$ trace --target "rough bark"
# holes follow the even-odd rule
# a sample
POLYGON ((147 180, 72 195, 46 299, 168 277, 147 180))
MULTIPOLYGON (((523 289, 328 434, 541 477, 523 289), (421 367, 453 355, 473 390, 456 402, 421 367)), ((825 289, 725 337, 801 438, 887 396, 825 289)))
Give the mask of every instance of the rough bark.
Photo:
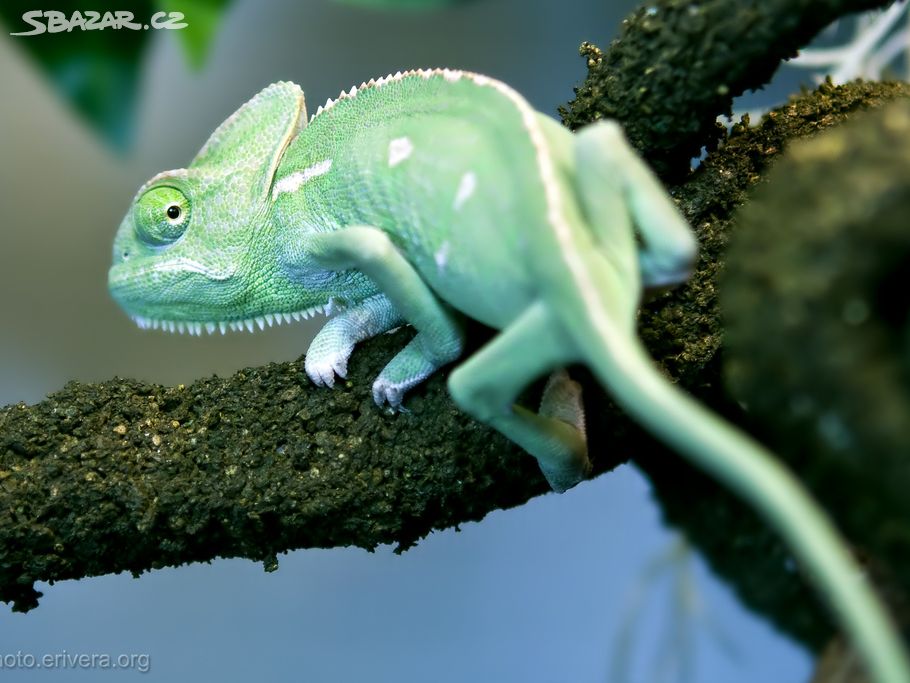
POLYGON ((891 0, 655 0, 644 4, 624 21, 621 34, 605 52, 585 42, 580 49, 588 64, 588 77, 576 91, 576 98, 560 110, 564 123, 573 129, 603 117, 621 121, 631 141, 665 179, 679 179, 687 174, 690 159, 697 156, 703 146, 711 150, 724 135, 715 122, 716 116, 730 113, 733 98, 767 83, 782 61, 791 57, 830 22, 846 14, 891 5, 891 0))
MULTIPOLYGON (((778 314, 766 293, 752 300, 736 303, 728 297, 725 312, 728 320, 736 307, 740 342, 735 358, 740 373, 749 368, 756 390, 765 390, 761 415, 743 413, 739 400, 753 407, 756 392, 731 394, 725 388, 723 361, 730 353, 722 338, 731 330, 718 307, 717 294, 734 286, 754 297, 755 271, 774 272, 777 281, 798 282, 805 277, 799 261, 779 259, 751 248, 749 241, 739 244, 737 261, 726 259, 728 241, 741 230, 738 206, 749 207, 754 186, 764 183, 771 168, 793 140, 809 138, 871 108, 877 108, 894 99, 910 97, 908 84, 856 84, 836 88, 826 84, 775 110, 757 126, 736 125, 724 143, 687 182, 674 187, 674 195, 697 230, 704 254, 691 284, 671 297, 672 306, 659 311, 644 307, 642 332, 656 356, 686 387, 714 409, 757 436, 787 461, 840 524, 846 525, 851 541, 875 555, 868 558, 893 607, 902 604, 910 588, 910 578, 901 581, 891 568, 904 565, 907 553, 906 530, 895 507, 878 506, 874 492, 898 467, 876 473, 873 465, 863 480, 871 485, 850 490, 855 474, 835 464, 839 457, 822 447, 808 454, 798 441, 788 443, 773 426, 779 414, 773 403, 782 393, 795 391, 792 383, 775 395, 771 390, 782 376, 766 364, 753 366, 759 347, 770 357, 792 353, 794 367, 809 353, 820 364, 826 353, 817 346, 810 351, 797 334, 784 341, 769 322, 778 314), (654 326, 650 321, 653 315, 686 323, 690 329, 654 326), (671 355, 678 340, 685 340, 678 357, 671 355), (868 546, 872 536, 890 542, 868 546), (688 366, 689 358, 699 357, 701 362, 688 366), (736 281, 745 267, 745 278, 736 281)), ((649 475, 668 522, 685 530, 716 571, 728 580, 745 603, 773 618, 778 626, 813 647, 822 646, 831 628, 794 572, 795 564, 780 542, 730 495, 681 460, 645 448, 634 455, 636 463, 649 475)), ((798 184, 807 207, 821 202, 848 203, 856 196, 841 187, 832 195, 828 182, 798 184)), ((776 211, 766 202, 761 206, 762 226, 776 222, 781 228, 773 233, 780 242, 794 239, 796 234, 784 235, 794 205, 776 211)), ((819 383, 820 377, 807 372, 802 378, 809 384, 819 383)), ((904 451, 878 457, 894 460, 904 451)), ((855 241, 845 248, 859 252, 855 241)), ((833 377, 825 388, 831 396, 833 377)), ((834 173, 834 163, 829 163, 827 173, 834 173)))
MULTIPOLYGON (((276 553, 294 548, 395 543, 404 549, 431 530, 482 518, 490 510, 517 505, 547 490, 534 462, 497 434, 459 414, 446 395, 443 374, 412 394, 408 413, 391 415, 374 408, 369 393, 370 381, 410 333, 404 331, 363 344, 352 359, 350 381, 333 391, 311 388, 300 361, 244 370, 232 376, 168 388, 119 379, 96 385, 72 383, 36 406, 15 405, 0 409, 0 597, 22 611, 38 604, 33 582, 148 569, 227 556, 244 556, 274 567, 276 553)), ((695 172, 670 187, 698 234, 703 249, 694 279, 687 286, 649 302, 641 309, 641 335, 669 376, 717 410, 742 423, 745 418, 723 388, 719 350, 722 330, 715 291, 734 211, 787 141, 838 123, 853 112, 908 93, 906 87, 859 85, 841 89, 827 86, 780 109, 772 122, 754 130, 743 126, 695 172)), ((670 522, 682 527, 749 604, 774 618, 780 626, 813 646, 820 645, 830 629, 800 578, 788 568, 789 554, 747 509, 634 426, 587 380, 587 395, 595 473, 603 473, 631 455, 650 476, 670 522)), ((685 122, 719 114, 727 105, 715 96, 718 86, 730 80, 684 84, 665 78, 650 88, 675 105, 680 122, 673 133, 664 119, 643 117, 632 134, 653 158, 662 156, 661 145, 639 137, 651 129, 656 140, 697 136, 685 122)), ((639 32, 644 39, 654 31, 635 18, 616 49, 622 55, 639 32)), ((767 62, 749 51, 724 53, 730 69, 744 59, 767 62)), ((773 3, 790 35, 793 3, 773 3)), ((756 78, 741 87, 758 87, 773 68, 747 70, 756 78)), ((602 116, 593 110, 574 114, 573 125, 602 116)), ((845 11, 867 3, 819 3, 845 11)), ((753 11, 727 1, 728 14, 753 11)), ((487 333, 478 328, 472 338, 478 344, 487 333)), ((803 19, 818 29, 816 17, 803 19)))

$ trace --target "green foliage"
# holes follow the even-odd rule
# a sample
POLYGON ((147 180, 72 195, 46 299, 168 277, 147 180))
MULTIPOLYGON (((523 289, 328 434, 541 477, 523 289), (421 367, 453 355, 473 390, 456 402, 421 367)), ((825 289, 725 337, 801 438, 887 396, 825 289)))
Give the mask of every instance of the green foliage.
MULTIPOLYGON (((172 32, 165 30, 114 28, 102 8, 102 15, 97 23, 105 28, 87 30, 76 25, 66 30, 55 30, 45 16, 38 19, 48 30, 40 34, 10 37, 38 66, 61 97, 111 146, 121 151, 125 150, 132 140, 142 58, 154 35, 172 32)), ((202 68, 221 18, 230 0, 156 0, 118 3, 119 10, 131 12, 135 23, 147 26, 156 12, 182 11, 186 27, 173 31, 185 50, 188 62, 194 69, 202 68)), ((10 33, 31 31, 34 27, 23 19, 23 15, 40 7, 30 0, 10 0, 0 5, 0 18, 10 33)), ((85 20, 86 6, 76 0, 61 0, 52 7, 72 24, 76 12, 85 20)))
POLYGON ((186 18, 187 27, 175 32, 182 45, 187 61, 195 69, 199 69, 203 66, 226 8, 230 0, 157 0, 155 4, 161 11, 172 12, 182 12, 186 18))

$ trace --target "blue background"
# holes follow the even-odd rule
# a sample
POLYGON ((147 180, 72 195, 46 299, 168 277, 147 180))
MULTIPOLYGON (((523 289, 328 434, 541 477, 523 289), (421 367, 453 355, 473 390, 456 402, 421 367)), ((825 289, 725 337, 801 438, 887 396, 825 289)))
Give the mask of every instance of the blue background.
MULTIPOLYGON (((250 561, 230 560, 152 572, 140 578, 109 576, 44 586, 40 608, 26 615, 0 611, 0 654, 145 653, 151 658, 150 680, 437 681, 609 681, 795 682, 808 680, 812 666, 807 652, 743 609, 674 532, 663 527, 644 478, 627 466, 561 495, 547 495, 517 509, 493 513, 481 522, 434 534, 400 557, 384 547, 372 554, 352 549, 298 551, 280 558, 280 571, 269 574, 250 561), (616 674, 624 660, 631 664, 625 679, 616 674)), ((65 106, 19 48, 5 26, 0 41, 0 204, 3 208, 0 283, 0 402, 37 401, 69 379, 100 380, 118 375, 171 384, 301 355, 319 324, 286 326, 261 333, 199 339, 139 331, 112 304, 104 288, 112 236, 138 185, 156 172, 186 164, 217 124, 264 85, 284 78, 303 85, 311 112, 328 97, 372 77, 416 66, 450 66, 487 73, 513 85, 540 110, 554 114, 586 72, 576 48, 585 39, 606 47, 633 2, 484 0, 441 11, 411 14, 382 13, 316 0, 305 2, 236 2, 226 15, 205 69, 190 72, 173 35, 158 31, 144 62, 136 143, 126 156, 112 152, 65 106)), ((116 680, 143 676, 135 671, 0 671, 2 679, 116 680)), ((48 34, 26 39, 54 41, 48 34)))

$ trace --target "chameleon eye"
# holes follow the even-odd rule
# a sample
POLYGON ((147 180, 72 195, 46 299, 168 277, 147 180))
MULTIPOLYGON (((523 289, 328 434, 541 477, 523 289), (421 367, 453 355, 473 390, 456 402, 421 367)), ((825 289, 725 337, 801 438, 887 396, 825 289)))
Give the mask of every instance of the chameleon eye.
POLYGON ((168 186, 159 186, 146 191, 136 204, 135 217, 135 224, 138 237, 147 243, 157 247, 172 243, 182 236, 188 225, 190 214, 190 207, 188 199, 179 189, 168 186))

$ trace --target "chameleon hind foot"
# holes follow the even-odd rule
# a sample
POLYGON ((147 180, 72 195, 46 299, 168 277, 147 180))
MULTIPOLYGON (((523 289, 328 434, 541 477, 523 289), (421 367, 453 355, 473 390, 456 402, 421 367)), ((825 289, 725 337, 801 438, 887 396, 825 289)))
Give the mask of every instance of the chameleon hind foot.
MULTIPOLYGON (((538 412, 541 417, 559 420, 574 428, 580 438, 584 452, 573 453, 572 461, 584 460, 582 476, 586 478, 590 473, 591 467, 587 452, 587 442, 585 416, 581 384, 571 379, 566 369, 558 369, 551 374, 544 388, 538 412)), ((553 489, 561 492, 576 485, 579 472, 577 468, 571 468, 568 478, 565 467, 552 467, 547 461, 539 460, 539 466, 553 489)), ((571 441, 577 444, 579 439, 572 437, 571 441)))
POLYGON ((449 379, 450 394, 459 406, 477 419, 492 426, 536 458, 542 471, 553 489, 562 492, 582 481, 590 471, 581 411, 580 390, 564 371, 551 378, 543 400, 543 409, 539 414, 514 403, 520 392, 533 380, 551 370, 573 360, 574 346, 564 337, 544 302, 536 302, 483 348, 454 370, 449 379))
POLYGON ((632 223, 640 239, 637 244, 638 260, 637 269, 643 286, 650 289, 671 287, 685 282, 691 274, 696 254, 697 246, 693 232, 656 176, 629 143, 620 125, 613 120, 602 120, 581 128, 574 138, 575 158, 578 170, 579 199, 589 220, 589 225, 606 256, 628 272, 630 265, 624 256, 634 252, 622 248, 633 236, 632 223))
POLYGON ((586 434, 585 417, 581 385, 572 379, 564 368, 551 373, 543 391, 538 412, 541 416, 555 418, 574 426, 584 438, 586 434))

